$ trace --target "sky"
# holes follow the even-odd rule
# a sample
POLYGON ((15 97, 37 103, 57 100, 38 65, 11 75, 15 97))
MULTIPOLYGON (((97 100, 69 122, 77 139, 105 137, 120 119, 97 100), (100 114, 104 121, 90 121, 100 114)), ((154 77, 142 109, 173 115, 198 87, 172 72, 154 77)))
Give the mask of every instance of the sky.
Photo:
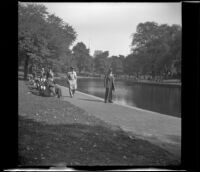
POLYGON ((130 54, 130 47, 132 39, 131 35, 136 32, 136 28, 139 23, 143 23, 147 21, 151 21, 155 22, 159 24, 169 24, 167 25, 177 24, 181 25, 181 3, 39 3, 46 6, 49 13, 54 14, 59 17, 65 22, 72 26, 77 33, 77 39, 72 46, 78 42, 82 42, 90 49, 90 53, 92 56, 95 50, 109 51, 109 56, 115 55, 117 56, 121 54, 125 56, 130 54))

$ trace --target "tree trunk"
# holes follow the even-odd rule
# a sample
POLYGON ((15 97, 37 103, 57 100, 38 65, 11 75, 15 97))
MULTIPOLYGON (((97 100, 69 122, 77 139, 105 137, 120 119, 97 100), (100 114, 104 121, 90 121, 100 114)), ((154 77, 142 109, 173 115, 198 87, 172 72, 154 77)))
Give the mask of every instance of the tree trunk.
POLYGON ((27 80, 28 71, 29 57, 30 56, 26 55, 24 66, 24 80, 27 80))

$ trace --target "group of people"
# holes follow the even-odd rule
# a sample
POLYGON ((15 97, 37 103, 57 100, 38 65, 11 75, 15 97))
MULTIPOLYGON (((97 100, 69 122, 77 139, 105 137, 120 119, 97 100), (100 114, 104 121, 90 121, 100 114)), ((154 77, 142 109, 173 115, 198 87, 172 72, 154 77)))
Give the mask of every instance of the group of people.
MULTIPOLYGON (((50 92, 50 94, 53 94, 53 96, 58 95, 58 97, 61 97, 61 90, 55 85, 54 74, 51 68, 50 68, 46 70, 43 68, 42 68, 39 73, 39 76, 38 76, 36 71, 34 70, 31 71, 33 80, 37 88, 42 92, 43 92, 48 88, 50 92)), ((115 91, 115 87, 114 76, 112 72, 112 68, 109 68, 104 78, 105 96, 104 101, 105 103, 110 102, 108 103, 113 103, 112 99, 113 95, 113 91, 115 91)), ((74 67, 70 67, 70 71, 67 73, 67 77, 66 78, 68 83, 69 89, 69 94, 71 98, 74 97, 76 89, 77 89, 77 75, 74 67)))
POLYGON ((54 74, 51 68, 45 70, 45 68, 38 69, 37 70, 35 66, 33 66, 30 72, 31 75, 29 79, 30 83, 32 84, 39 90, 40 94, 45 95, 56 96, 56 94, 59 98, 61 96, 60 93, 61 95, 59 88, 57 88, 54 79, 54 74))

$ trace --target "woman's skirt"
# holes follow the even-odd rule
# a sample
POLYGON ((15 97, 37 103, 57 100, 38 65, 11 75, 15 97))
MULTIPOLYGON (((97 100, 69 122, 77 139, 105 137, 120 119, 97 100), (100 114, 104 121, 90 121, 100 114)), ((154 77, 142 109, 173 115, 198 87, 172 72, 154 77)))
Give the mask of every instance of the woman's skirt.
POLYGON ((76 90, 77 88, 77 81, 75 80, 69 80, 69 88, 72 90, 76 90))

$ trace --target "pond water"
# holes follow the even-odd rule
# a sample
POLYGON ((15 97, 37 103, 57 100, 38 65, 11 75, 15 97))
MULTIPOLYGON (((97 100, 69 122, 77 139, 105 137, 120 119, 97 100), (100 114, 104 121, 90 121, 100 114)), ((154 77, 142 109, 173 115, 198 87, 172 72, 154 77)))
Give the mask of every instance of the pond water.
MULTIPOLYGON (((113 100, 114 101, 119 103, 136 107, 147 110, 158 112, 163 114, 168 115, 179 117, 181 117, 181 86, 161 85, 138 83, 137 83, 130 81, 116 80, 115 83, 116 89, 114 93, 113 100)), ((103 86, 103 79, 89 78, 82 78, 78 79, 78 90, 87 93, 103 98, 104 98, 105 90, 103 86)))

